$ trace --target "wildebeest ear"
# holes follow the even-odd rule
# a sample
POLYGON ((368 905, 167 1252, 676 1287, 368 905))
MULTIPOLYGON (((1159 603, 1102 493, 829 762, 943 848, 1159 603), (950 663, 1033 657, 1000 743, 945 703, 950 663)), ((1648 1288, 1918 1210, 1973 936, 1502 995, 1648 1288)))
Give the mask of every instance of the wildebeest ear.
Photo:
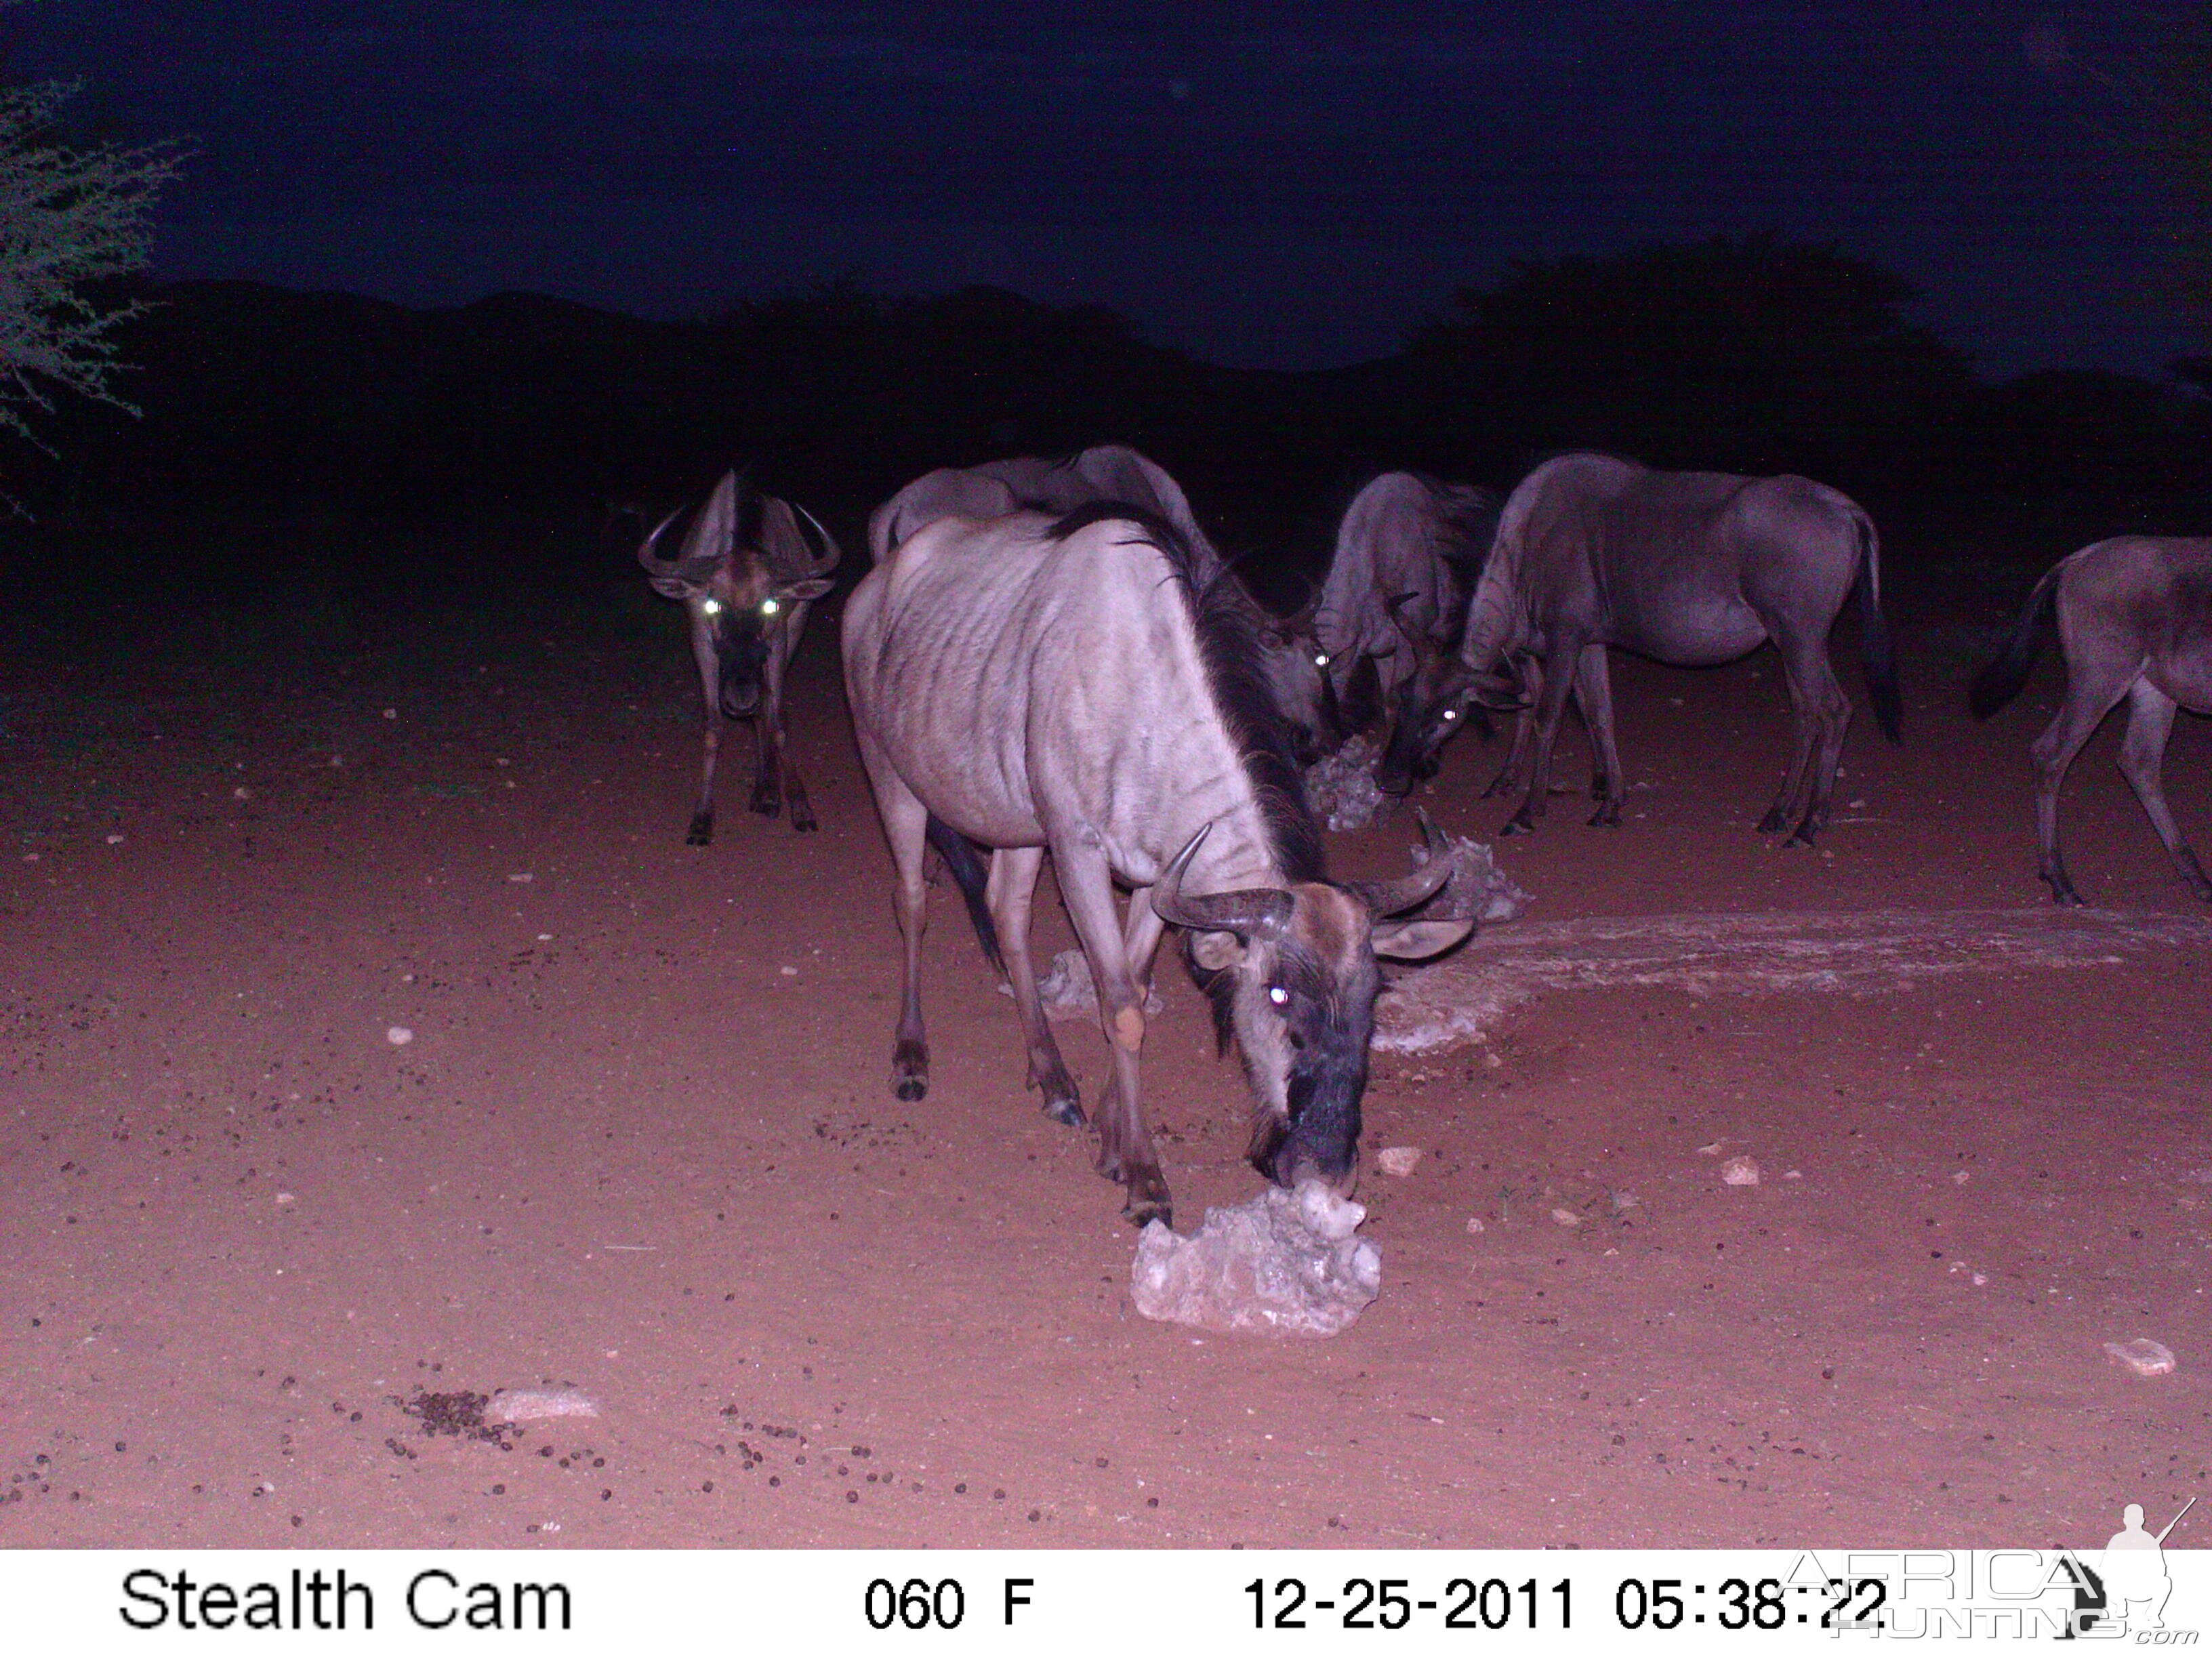
POLYGON ((1371 928, 1372 946, 1377 956, 1397 960, 1422 960, 1439 954, 1465 939, 1475 927, 1474 918, 1454 921, 1377 919, 1371 928))
POLYGON ((659 574, 649 577, 649 583, 655 592, 665 597, 682 600, 688 600, 696 590, 696 585, 680 577, 671 574, 659 574))
POLYGON ((1192 935, 1189 947, 1192 957, 1201 968, 1217 971, 1234 967, 1244 959, 1248 949, 1236 933, 1226 932, 1201 932, 1192 935))
POLYGON ((818 599, 830 591, 835 585, 833 578, 817 576, 784 585, 780 590, 784 598, 794 603, 805 602, 818 599))

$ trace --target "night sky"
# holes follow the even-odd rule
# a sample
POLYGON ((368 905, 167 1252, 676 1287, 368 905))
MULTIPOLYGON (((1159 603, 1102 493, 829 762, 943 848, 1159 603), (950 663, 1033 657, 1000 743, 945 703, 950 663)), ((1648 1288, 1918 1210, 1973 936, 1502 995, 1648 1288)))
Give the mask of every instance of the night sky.
POLYGON ((1152 6, 618 3, 465 0, 44 0, 6 13, 18 70, 84 78, 77 113, 116 139, 189 137, 200 152, 164 204, 156 273, 341 289, 422 306, 524 288, 654 317, 686 317, 841 279, 891 295, 995 283, 1047 302, 1112 307, 1152 338, 1224 363, 1312 368, 1389 353, 1463 284, 1494 280, 1514 258, 1599 253, 1729 232, 1830 241, 1904 272, 1928 290, 1920 314, 1992 374, 2070 364, 2149 372, 2197 340, 2162 308, 2158 282, 2177 207, 2126 144, 2130 85, 2182 5, 1586 3, 1152 6))

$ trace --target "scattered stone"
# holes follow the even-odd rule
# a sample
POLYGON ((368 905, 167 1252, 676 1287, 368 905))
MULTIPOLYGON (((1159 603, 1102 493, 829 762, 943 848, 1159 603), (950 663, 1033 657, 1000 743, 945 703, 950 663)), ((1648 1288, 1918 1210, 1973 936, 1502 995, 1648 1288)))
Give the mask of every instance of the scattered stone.
POLYGON ((1575 1210, 1564 1206, 1553 1206, 1549 1212, 1555 1223, 1566 1227, 1576 1227, 1582 1224, 1585 1218, 1575 1210))
POLYGON ((1755 1160, 1747 1156, 1739 1155, 1725 1160, 1719 1168, 1723 1183, 1731 1186, 1755 1186, 1760 1184, 1760 1170, 1755 1160))
POLYGON ((1954 1173, 1951 1179, 1954 1184, 1963 1186, 1971 1180, 1971 1172, 1962 1170, 1954 1173))
MULTIPOLYGON (((1087 958, 1080 949, 1073 948, 1057 952, 1048 970, 1038 978, 1038 992, 1046 1013, 1051 1018, 1083 1018, 1096 1021, 1099 1017, 1096 989, 1087 958)), ((1148 989, 1144 1010, 1148 1018, 1164 1012, 1164 1005, 1155 990, 1148 989)), ((1013 993, 1010 985, 1001 982, 999 994, 1011 998, 1013 993)))
POLYGON ((1382 1149, 1376 1155, 1378 1166, 1385 1174, 1402 1178, 1411 1175, 1424 1156, 1423 1149, 1409 1146, 1393 1146, 1382 1149))
POLYGON ((566 1417, 598 1417, 600 1413, 595 1402, 581 1390, 572 1387, 538 1388, 502 1389, 493 1393, 484 1414, 488 1422, 514 1423, 566 1417))
POLYGON ((1293 1194, 1273 1188, 1240 1206, 1209 1208, 1200 1231, 1186 1239, 1157 1220, 1144 1228, 1131 1271, 1132 1299, 1144 1316, 1212 1330, 1331 1336, 1349 1326, 1380 1292, 1381 1255, 1375 1244, 1352 1237, 1366 1216, 1364 1208, 1310 1181, 1293 1194))
POLYGON ((2149 1338, 2139 1338, 2125 1343, 2106 1343, 2103 1349, 2112 1358, 2139 1376, 2148 1377, 2172 1373, 2176 1368, 2176 1359, 2172 1351, 2161 1343, 2149 1338))
POLYGON ((281 1191, 275 1194, 274 1202, 278 1206, 289 1206, 296 1202, 296 1195, 288 1191, 281 1191))
POLYGON ((252 799, 252 791, 245 786, 240 786, 234 788, 233 794, 234 798, 241 801, 252 799))
POLYGON ((1700 1156, 1717 1156, 1723 1149, 1724 1143, 1717 1140, 1708 1144, 1698 1146, 1695 1150, 1700 1156))
POLYGON ((105 838, 106 845, 114 846, 122 844, 125 838, 123 835, 117 833, 110 833, 105 838))
POLYGON ((534 874, 528 872, 518 872, 509 874, 507 878, 508 882, 520 884, 532 883, 534 879, 534 874))
POLYGON ((1376 788, 1372 775, 1382 749, 1378 740, 1364 734, 1354 736, 1334 754, 1322 758, 1305 771, 1305 786, 1310 804, 1330 832, 1340 833, 1368 828, 1388 818, 1396 807, 1397 800, 1376 788))
POLYGON ((403 1047, 413 1042, 415 1035, 411 1029, 403 1025, 394 1024, 387 1028, 386 1034, 388 1043, 397 1047, 403 1047))
POLYGON ((1480 1217, 1469 1217, 1466 1223, 1466 1231, 1470 1234, 1480 1234, 1486 1231, 1486 1224, 1480 1217))
MULTIPOLYGON (((1439 893, 1419 910, 1425 919, 1456 921, 1472 917, 1484 926, 1510 921, 1521 915, 1532 898, 1498 866, 1492 847, 1462 836, 1450 838, 1440 854, 1450 861, 1454 871, 1439 893)), ((1413 848, 1412 856, 1417 867, 1426 867, 1433 854, 1425 841, 1413 848)))

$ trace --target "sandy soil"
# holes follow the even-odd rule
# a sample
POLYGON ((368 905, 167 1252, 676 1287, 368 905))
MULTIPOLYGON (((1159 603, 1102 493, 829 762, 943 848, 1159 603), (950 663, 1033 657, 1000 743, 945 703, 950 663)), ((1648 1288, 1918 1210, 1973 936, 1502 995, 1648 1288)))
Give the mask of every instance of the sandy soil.
MULTIPOLYGON (((1212 1337, 1142 1320, 1125 1293, 1133 1242, 1081 1135, 1044 1120, 1024 1089, 1017 1024, 945 893, 929 944, 935 1090, 902 1106, 886 1085, 896 973, 887 862, 847 732, 822 620, 800 670, 797 751, 823 826, 812 838, 747 814, 733 777, 714 848, 683 846, 696 740, 675 616, 635 605, 620 627, 514 617, 488 632, 386 615, 331 653, 173 648, 131 660, 33 652, 6 668, 0 962, 0 1545, 1217 1546, 2095 1544, 2130 1500, 2163 1517, 2203 1486, 2212 1423, 2206 933, 2111 766, 2114 731, 2085 756, 2067 801, 2075 875, 2094 902, 2161 925, 2071 966, 1996 953, 1959 971, 1743 991, 1732 981, 1538 989, 1479 1042, 1435 1055, 1377 1055, 1367 1145, 1424 1149, 1410 1176, 1364 1174, 1384 1292, 1352 1330, 1328 1342, 1212 1337), (599 1410, 495 1436, 425 1431, 461 1395, 550 1383, 580 1389, 599 1410), (2144 1380, 2108 1359, 2103 1345, 2148 1335, 2172 1348, 2179 1370, 2144 1380), (1756 1160, 1759 1185, 1723 1184, 1730 1156, 1756 1160)), ((2052 673, 1986 730, 1960 708, 1981 633, 2014 594, 1892 580, 1909 682, 1907 747, 1854 735, 1840 819, 1817 853, 1781 851, 1751 830, 1780 768, 1786 714, 1771 656, 1706 674, 1617 666, 1630 820, 1601 832, 1564 795, 1537 836, 1499 848, 1542 927, 1606 918, 1804 915, 1924 914, 2035 908, 2024 747, 2056 697, 2052 673)), ((1182 1222, 1249 1195, 1243 1085, 1178 970, 1147 1050, 1147 1083, 1182 1222)), ((1499 757, 1466 740, 1425 799, 1447 829, 1488 837, 1508 806, 1476 798, 1499 757)), ((2183 820, 2212 842, 2212 742, 2185 720, 2168 769, 2183 820)), ((1400 868, 1407 832, 1387 826, 1336 843, 1346 874, 1400 868)), ((1103 1047, 1067 1027, 1069 1062, 1095 1088, 1103 1047)))

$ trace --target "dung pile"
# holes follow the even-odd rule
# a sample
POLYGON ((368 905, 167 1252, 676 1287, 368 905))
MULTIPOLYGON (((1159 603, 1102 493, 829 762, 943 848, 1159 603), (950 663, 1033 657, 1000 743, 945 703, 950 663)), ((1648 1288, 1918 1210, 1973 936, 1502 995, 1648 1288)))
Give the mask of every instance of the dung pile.
POLYGON ((1294 1194, 1273 1187, 1241 1206, 1209 1208, 1199 1232, 1186 1239, 1156 1220, 1143 1230, 1131 1272, 1132 1298, 1145 1317, 1221 1332, 1331 1336, 1349 1326, 1380 1292, 1381 1255, 1375 1244, 1352 1236, 1365 1217, 1365 1208, 1309 1181, 1294 1194))

